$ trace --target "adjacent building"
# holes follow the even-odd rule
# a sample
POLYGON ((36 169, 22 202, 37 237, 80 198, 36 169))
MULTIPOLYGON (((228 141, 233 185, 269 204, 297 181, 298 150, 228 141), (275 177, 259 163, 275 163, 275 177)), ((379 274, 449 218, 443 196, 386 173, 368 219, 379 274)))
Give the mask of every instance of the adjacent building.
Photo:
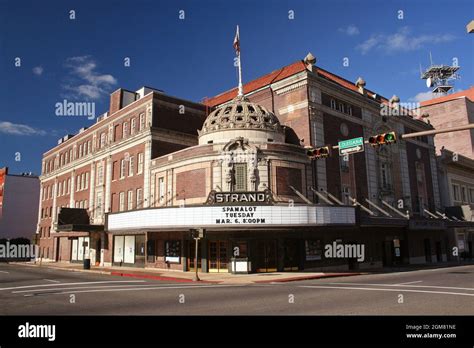
POLYGON ((38 177, 29 173, 25 173, 17 175, 8 173, 8 167, 0 168, 0 239, 7 239, 24 238, 32 240, 36 235, 37 218, 40 183, 38 177))
POLYGON ((127 265, 189 271, 196 267, 209 272, 258 272, 368 268, 402 264, 446 261, 453 245, 447 237, 448 226, 458 222, 427 218, 442 207, 433 137, 424 136, 381 146, 366 145, 365 151, 340 157, 335 149, 327 159, 311 160, 307 155, 305 146, 337 145, 339 141, 393 131, 400 134, 434 129, 428 123, 417 119, 400 107, 398 97, 385 98, 368 89, 363 78, 351 82, 316 66, 314 57, 309 53, 306 58, 274 71, 244 85, 242 96, 234 89, 199 103, 189 102, 146 87, 134 92, 120 89, 111 95, 110 110, 93 125, 74 136, 68 136, 44 155, 39 223, 40 245, 44 258, 59 261, 80 261, 86 256, 99 265, 127 265), (360 258, 326 253, 328 245, 337 247, 364 245, 366 253, 360 258), (194 262, 196 229, 203 229, 198 244, 198 265, 194 262))
MULTIPOLYGON (((444 219, 466 221, 465 226, 458 222, 459 227, 450 229, 449 237, 453 245, 457 246, 460 258, 473 258, 473 251, 474 229, 472 225, 474 205, 474 129, 448 133, 438 134, 434 137, 438 155, 437 160, 438 164, 442 210, 442 214, 445 214, 444 219)), ((420 111, 436 129, 440 129, 461 126, 474 123, 474 86, 469 89, 426 101, 421 103, 420 111)))

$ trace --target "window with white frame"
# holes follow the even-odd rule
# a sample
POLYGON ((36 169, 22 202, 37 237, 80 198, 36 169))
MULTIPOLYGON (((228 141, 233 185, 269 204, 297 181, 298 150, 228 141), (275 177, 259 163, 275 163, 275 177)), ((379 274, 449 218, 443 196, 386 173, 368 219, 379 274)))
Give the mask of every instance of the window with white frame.
POLYGON ((120 172, 120 177, 121 179, 125 177, 126 163, 125 159, 121 159, 120 172))
POLYGON ((104 172, 103 169, 104 169, 102 164, 100 162, 97 166, 97 183, 98 185, 102 185, 103 183, 104 172))
POLYGON ((143 166, 144 158, 143 153, 139 153, 138 156, 138 163, 137 174, 141 174, 143 171, 143 166))
POLYGON ((102 215, 102 192, 98 192, 96 198, 96 203, 95 216, 98 217, 102 215))
POLYGON ((332 98, 330 104, 331 102, 331 108, 335 110, 336 110, 337 106, 336 101, 333 99, 332 98))
POLYGON ((100 148, 101 148, 105 147, 106 141, 106 134, 104 131, 102 134, 101 132, 100 139, 100 148))
POLYGON ((131 121, 131 132, 130 130, 131 135, 135 134, 136 130, 136 118, 132 118, 131 121))
POLYGON ((86 172, 85 175, 85 184, 84 189, 88 189, 89 183, 89 172, 86 172))
POLYGON ((132 210, 133 208, 133 190, 129 190, 128 193, 127 202, 128 208, 127 206, 128 210, 132 210))
POLYGON ((138 188, 136 191, 136 208, 138 209, 142 208, 143 199, 142 188, 138 188))
POLYGON ((143 113, 142 112, 139 116, 139 130, 142 131, 145 127, 145 114, 143 113))
POLYGON ((84 190, 86 186, 86 177, 84 172, 82 175, 81 173, 81 190, 84 190))
POLYGON ((128 135, 128 122, 124 122, 123 125, 123 138, 126 138, 128 135))
POLYGON ((120 192, 119 197, 119 211, 124 211, 125 207, 125 194, 124 192, 120 192))
POLYGON ((134 156, 130 156, 129 159, 129 171, 128 175, 131 176, 135 175, 134 174, 134 156))

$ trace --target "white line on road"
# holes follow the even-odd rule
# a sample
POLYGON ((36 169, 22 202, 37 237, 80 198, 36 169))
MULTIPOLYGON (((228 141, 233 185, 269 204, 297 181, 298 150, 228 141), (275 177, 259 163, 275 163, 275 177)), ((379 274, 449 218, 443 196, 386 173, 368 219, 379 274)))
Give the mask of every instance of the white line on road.
MULTIPOLYGON (((244 285, 198 285, 194 286, 183 286, 161 287, 148 287, 132 288, 104 289, 88 290, 70 291, 66 291, 54 293, 50 295, 56 295, 74 293, 74 294, 81 293, 105 292, 118 291, 131 291, 150 290, 154 290, 177 289, 186 289, 205 288, 238 287, 246 286, 244 285)), ((24 297, 29 297, 34 296, 34 294, 28 294, 24 297)), ((67 288, 62 290, 68 290, 67 288)))
POLYGON ((397 286, 400 285, 405 285, 417 283, 424 282, 422 281, 411 281, 413 282, 408 282, 395 284, 393 284, 397 286))
POLYGON ((43 279, 43 280, 55 283, 60 283, 60 281, 48 279, 43 279))
MULTIPOLYGON (((147 282, 144 280, 136 280, 132 281, 106 281, 86 282, 80 282, 66 283, 62 283, 61 286, 72 285, 87 284, 91 284, 112 283, 140 283, 147 282)), ((59 286, 56 284, 43 284, 39 285, 35 285, 21 286, 16 287, 0 288, 0 291, 5 290, 9 290, 27 288, 42 287, 59 286)))
POLYGON ((9 273, 9 272, 4 271, 0 271, 0 273, 10 274, 9 273))
MULTIPOLYGON (((152 285, 140 285, 136 284, 126 285, 125 284, 119 285, 108 285, 104 284, 104 285, 91 286, 71 287, 54 288, 40 289, 33 289, 16 291, 12 291, 13 294, 22 293, 27 293, 42 292, 49 291, 47 292, 60 291, 78 289, 98 289, 119 288, 132 287, 136 286, 145 287, 156 287, 156 284, 152 285)), ((174 284, 162 284, 162 286, 171 285, 176 285, 174 284)))
POLYGON ((461 290, 474 291, 474 288, 452 287, 439 286, 421 285, 410 285, 388 284, 384 284, 362 283, 354 283, 346 282, 348 283, 338 282, 332 282, 334 283, 329 283, 327 284, 336 285, 359 285, 374 286, 395 287, 401 286, 408 287, 429 288, 442 289, 461 290))
POLYGON ((447 292, 435 291, 422 290, 404 289, 399 289, 369 288, 347 287, 325 286, 301 286, 299 287, 308 288, 325 288, 329 289, 352 290, 375 291, 403 292, 428 293, 435 294, 455 295, 464 296, 474 296, 474 294, 464 293, 447 292))

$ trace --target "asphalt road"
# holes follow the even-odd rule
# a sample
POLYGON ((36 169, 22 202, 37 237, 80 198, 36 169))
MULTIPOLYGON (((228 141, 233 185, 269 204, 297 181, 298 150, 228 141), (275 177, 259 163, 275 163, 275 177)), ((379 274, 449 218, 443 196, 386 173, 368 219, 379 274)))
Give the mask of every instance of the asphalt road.
POLYGON ((474 315, 474 266, 464 266, 384 274, 377 274, 269 284, 233 285, 182 283, 123 277, 16 265, 0 264, 0 315, 218 315, 408 315, 474 315))

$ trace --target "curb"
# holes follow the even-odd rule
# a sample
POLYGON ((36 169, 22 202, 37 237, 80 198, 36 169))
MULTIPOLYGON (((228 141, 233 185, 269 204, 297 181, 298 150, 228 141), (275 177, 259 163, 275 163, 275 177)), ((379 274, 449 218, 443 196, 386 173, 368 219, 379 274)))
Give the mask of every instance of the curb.
POLYGON ((268 283, 285 282, 300 281, 305 280, 318 279, 327 278, 340 277, 344 277, 362 275, 367 274, 365 273, 327 273, 327 274, 311 276, 307 276, 288 278, 269 280, 263 280, 253 281, 253 283, 268 283))
MULTIPOLYGON (((110 272, 111 275, 116 276, 139 278, 168 281, 177 282, 184 282, 188 283, 189 282, 193 283, 194 282, 192 279, 184 278, 171 277, 155 275, 143 274, 125 273, 121 272, 117 272, 113 271, 115 272, 110 272)), ((220 283, 216 281, 213 281, 201 280, 200 283, 220 283)))

